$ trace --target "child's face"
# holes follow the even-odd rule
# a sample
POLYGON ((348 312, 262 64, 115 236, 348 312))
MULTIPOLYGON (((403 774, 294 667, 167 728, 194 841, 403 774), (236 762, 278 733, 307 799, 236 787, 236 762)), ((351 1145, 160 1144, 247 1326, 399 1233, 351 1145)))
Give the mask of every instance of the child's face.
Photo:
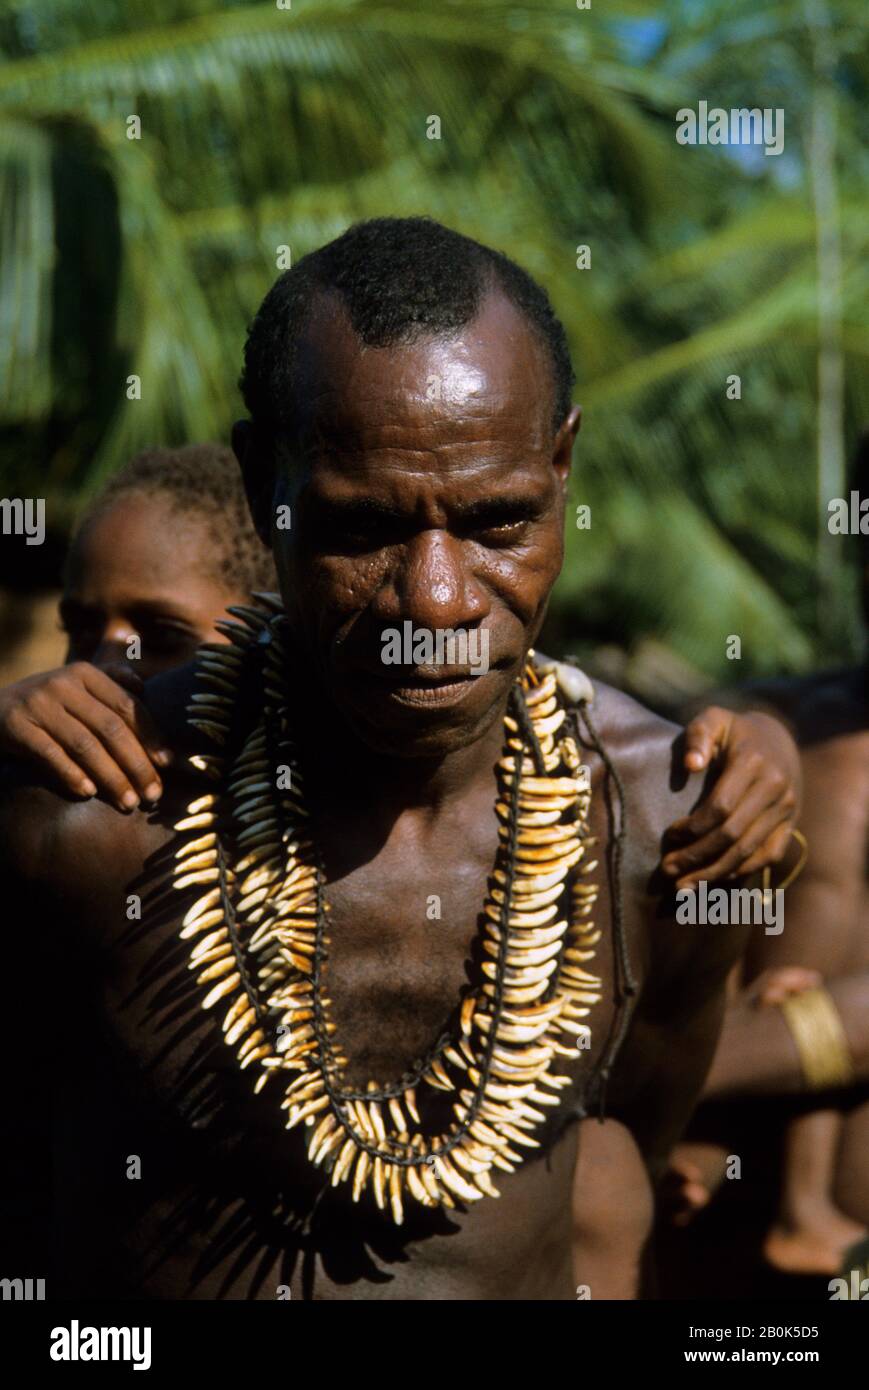
POLYGON ((195 514, 185 518, 162 497, 132 493, 123 495, 84 526, 72 549, 65 592, 60 604, 61 625, 68 634, 67 663, 82 659, 99 666, 124 660, 143 679, 189 661, 202 641, 223 641, 213 625, 230 603, 250 602, 248 596, 228 587, 214 575, 214 536, 207 522, 195 514), (139 638, 140 658, 129 656, 136 648, 131 638, 139 638))

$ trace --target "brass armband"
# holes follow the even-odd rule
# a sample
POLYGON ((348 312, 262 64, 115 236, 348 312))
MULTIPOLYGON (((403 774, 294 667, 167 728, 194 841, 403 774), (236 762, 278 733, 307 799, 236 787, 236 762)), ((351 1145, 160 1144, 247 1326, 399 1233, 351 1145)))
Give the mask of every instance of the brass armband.
POLYGON ((779 1006, 796 1045, 806 1086, 809 1091, 819 1091, 851 1084, 854 1079, 854 1069, 843 1025, 835 1002, 826 987, 815 987, 786 999, 779 1006))

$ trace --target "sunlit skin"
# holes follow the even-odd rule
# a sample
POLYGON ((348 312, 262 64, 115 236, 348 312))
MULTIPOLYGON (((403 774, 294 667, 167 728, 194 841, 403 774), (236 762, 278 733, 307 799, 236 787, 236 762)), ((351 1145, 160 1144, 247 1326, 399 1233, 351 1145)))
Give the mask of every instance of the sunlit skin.
MULTIPOLYGON (((364 349, 337 316, 318 312, 300 351, 305 411, 296 469, 257 452, 250 429, 239 427, 234 440, 263 533, 270 532, 277 504, 293 506, 293 529, 272 535, 293 637, 287 680, 327 884, 332 1013, 353 1080, 400 1077, 450 1019, 467 981, 480 911, 497 844, 494 765, 503 741, 502 717, 511 681, 536 637, 561 558, 564 489, 578 412, 552 438, 550 389, 543 351, 522 319, 501 299, 489 299, 472 325, 449 340, 381 350, 364 349), (448 672, 378 673, 381 628, 407 620, 420 625, 486 624, 493 670, 445 697, 419 693, 448 672), (440 897, 443 917, 434 924, 424 909, 430 893, 440 897), (441 372, 447 401, 427 398, 426 387, 441 372), (356 509, 352 546, 345 530, 347 503, 356 509)), ((70 1070, 69 1103, 75 1126, 59 1137, 84 1186, 78 1201, 63 1208, 65 1247, 77 1253, 65 1285, 105 1289, 112 1268, 142 1297, 274 1297, 278 1284, 290 1284, 293 1298, 574 1298, 570 1206, 576 1162, 577 1126, 547 1128, 542 1150, 501 1184, 503 1198, 449 1214, 410 1208, 400 1231, 390 1228, 367 1202, 355 1207, 307 1164, 298 1134, 285 1135, 274 1095, 255 1098, 192 996, 165 973, 173 963, 184 972, 175 933, 189 899, 151 907, 149 873, 161 860, 183 806, 204 787, 174 769, 159 809, 122 818, 98 800, 75 806, 27 786, 2 807, 2 825, 17 874, 44 876, 46 894, 64 902, 63 942, 80 969, 99 948, 100 1016, 120 1051, 148 1073, 149 1092, 185 1120, 167 1136, 145 1104, 116 1126, 109 1078, 93 1125, 82 1126, 77 1091, 92 1088, 93 1062, 70 1070), (130 1123, 162 1177, 149 1189, 100 1181, 106 1154, 131 1147, 130 1123), (207 1142, 218 1120, 191 1108, 185 1089, 191 1077, 220 1072, 217 1115, 230 1131, 218 1164, 207 1142), (118 920, 132 882, 144 893, 142 928, 118 920), (231 1211, 246 1250, 215 1237, 231 1211)), ((648 1172, 658 1173, 693 1104, 715 1044, 727 971, 743 945, 739 929, 708 939, 679 928, 653 875, 666 825, 695 805, 702 785, 679 768, 678 729, 602 685, 596 693, 597 725, 621 771, 633 810, 624 866, 625 925, 639 984, 639 1004, 611 1081, 610 1101, 633 1198, 601 1225, 594 1173, 607 1169, 600 1151, 578 1206, 579 1254, 607 1269, 608 1286, 633 1297, 651 1208, 648 1172)), ((571 1063, 565 1106, 575 1101, 613 1026, 612 885, 600 869, 603 1001, 593 1017, 593 1046, 571 1063)), ((159 724, 179 747, 190 676, 187 670, 153 680, 145 695, 159 724)), ((593 791, 592 830, 605 846, 609 832, 600 759, 588 751, 593 791)))
POLYGON ((273 499, 261 494, 260 525, 266 529, 273 504, 291 503, 295 523, 290 531, 274 531, 273 541, 284 599, 302 650, 311 658, 324 694, 368 748, 405 758, 442 757, 477 740, 499 722, 509 690, 543 621, 548 596, 562 563, 565 489, 580 411, 574 410, 554 441, 546 412, 552 401, 551 372, 540 348, 521 355, 512 350, 524 326, 508 302, 493 297, 475 322, 447 343, 427 342, 402 348, 398 372, 394 349, 351 352, 352 329, 335 307, 318 314, 316 340, 308 343, 299 389, 304 405, 299 445, 281 470, 273 499), (406 620, 426 629, 481 628, 489 634, 489 671, 486 675, 387 666, 381 661, 382 633, 406 620), (506 350, 480 364, 480 342, 501 339, 506 350), (435 704, 436 683, 464 676, 459 688, 435 704), (394 373, 394 392, 383 392, 383 374, 394 373), (337 370, 349 360, 353 364, 347 376, 337 370))
MULTIPOLYGON (((746 961, 749 984, 731 1003, 704 1092, 712 1098, 731 1100, 736 1118, 744 1095, 789 1095, 804 1089, 800 1058, 781 1012, 776 1007, 756 1008, 756 998, 773 1007, 786 996, 823 983, 833 999, 844 1031, 858 1085, 824 1098, 824 1105, 782 1125, 778 1114, 756 1134, 759 1150, 782 1144, 781 1190, 778 1209, 762 1244, 768 1263, 788 1273, 826 1275, 839 1273, 845 1253, 869 1231, 869 1103, 865 1094, 869 1070, 869 882, 869 662, 862 666, 773 683, 758 692, 792 722, 802 747, 805 806, 800 823, 810 847, 805 870, 786 894, 787 928, 780 936, 758 937, 746 961)), ((703 1207, 723 1181, 726 1147, 685 1143, 676 1149, 672 1180, 681 1223, 703 1207)), ((869 625, 869 563, 861 566, 863 614, 869 625)))

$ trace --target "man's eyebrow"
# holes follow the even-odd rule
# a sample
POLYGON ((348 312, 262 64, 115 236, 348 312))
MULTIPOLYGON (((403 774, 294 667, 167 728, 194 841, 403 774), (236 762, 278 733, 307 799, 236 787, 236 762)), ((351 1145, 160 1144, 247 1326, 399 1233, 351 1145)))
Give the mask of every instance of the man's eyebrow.
POLYGON ((533 519, 539 516, 543 503, 543 499, 534 494, 518 494, 516 495, 483 499, 467 504, 460 504, 451 509, 456 517, 464 524, 498 521, 517 521, 533 519))
POLYGON ((389 519, 399 520, 407 519, 401 512, 385 503, 369 497, 354 499, 330 499, 314 496, 309 501, 310 507, 321 516, 338 520, 389 519))
MULTIPOLYGON (((537 517, 544 502, 537 495, 528 494, 496 498, 485 498, 449 506, 450 513, 464 524, 472 524, 479 520, 521 520, 537 517)), ((313 497, 310 504, 319 514, 337 519, 385 519, 408 522, 412 517, 388 504, 373 498, 345 499, 327 499, 313 497)))

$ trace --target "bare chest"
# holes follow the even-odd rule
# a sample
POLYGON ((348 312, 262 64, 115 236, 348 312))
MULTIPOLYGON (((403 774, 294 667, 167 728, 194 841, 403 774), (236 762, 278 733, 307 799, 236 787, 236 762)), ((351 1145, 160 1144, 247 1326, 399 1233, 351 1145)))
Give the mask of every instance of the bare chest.
MULTIPOLYGON (((327 953, 322 982, 335 1039, 347 1060, 346 1081, 352 1087, 387 1086, 413 1071, 444 1035, 458 1038, 460 1002, 483 981, 487 957, 483 947, 483 907, 495 859, 497 832, 493 820, 469 833, 467 826, 448 827, 431 845, 395 838, 366 858, 352 855, 337 875, 327 874, 327 953)), ((100 979, 104 1021, 130 1065, 145 1073, 160 1096, 185 1114, 190 1075, 210 1072, 217 1106, 233 1111, 245 1127, 280 1135, 280 1117, 272 1090, 253 1098, 252 1072, 240 1073, 232 1051, 223 1044, 219 1009, 202 1012, 203 991, 189 969, 190 948, 177 934, 187 900, 164 889, 171 841, 149 857, 154 869, 142 893, 141 920, 119 920, 108 926, 100 979)), ((571 1109, 599 1060, 613 1021, 613 973, 609 885, 601 866, 594 874, 600 890, 593 917, 599 932, 589 968, 601 979, 600 1000, 589 1011, 590 1038, 581 1046, 565 1035, 570 1054, 558 1058, 557 1070, 571 1079, 559 1111, 571 1109)))

